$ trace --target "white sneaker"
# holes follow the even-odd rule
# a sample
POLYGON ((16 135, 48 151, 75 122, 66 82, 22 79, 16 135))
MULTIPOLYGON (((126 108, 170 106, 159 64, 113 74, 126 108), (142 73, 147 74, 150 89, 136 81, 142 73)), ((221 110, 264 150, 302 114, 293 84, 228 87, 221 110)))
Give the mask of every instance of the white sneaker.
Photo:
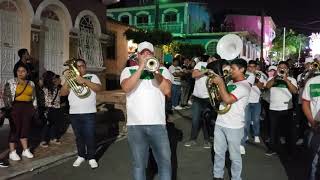
POLYGON ((176 110, 182 110, 183 108, 179 105, 173 108, 176 110))
POLYGON ((302 145, 304 141, 301 137, 299 140, 298 138, 298 142, 297 140, 296 145, 302 145))
POLYGON ((82 165, 80 164, 86 160, 82 157, 78 156, 78 158, 74 161, 73 166, 74 167, 80 167, 78 166, 82 165))
POLYGON ((188 105, 192 105, 192 101, 190 100, 188 100, 188 105))
POLYGON ((282 145, 287 143, 286 142, 286 141, 285 137, 280 137, 280 142, 282 145))
POLYGON ((21 159, 17 153, 16 154, 16 150, 15 150, 9 153, 9 159, 13 161, 17 161, 21 160, 21 159))
POLYGON ((240 151, 241 155, 244 155, 246 153, 245 148, 244 146, 240 145, 240 151))
POLYGON ((25 149, 24 151, 23 149, 22 156, 26 157, 30 159, 34 157, 32 153, 31 153, 29 149, 25 149))
POLYGON ((98 167, 98 164, 95 159, 91 159, 90 161, 89 159, 89 164, 91 167, 93 169, 98 167))
POLYGON ((255 144, 256 143, 260 143, 260 139, 259 136, 255 136, 254 139, 255 144))

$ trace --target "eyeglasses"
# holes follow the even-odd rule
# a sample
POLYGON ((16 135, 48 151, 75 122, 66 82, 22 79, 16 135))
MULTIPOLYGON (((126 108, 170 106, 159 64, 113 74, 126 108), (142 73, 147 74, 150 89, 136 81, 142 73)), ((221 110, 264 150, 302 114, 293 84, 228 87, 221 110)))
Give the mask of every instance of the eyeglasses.
POLYGON ((84 68, 86 66, 84 65, 77 65, 78 68, 84 68))
POLYGON ((251 67, 255 68, 257 66, 253 65, 249 65, 248 67, 251 67))

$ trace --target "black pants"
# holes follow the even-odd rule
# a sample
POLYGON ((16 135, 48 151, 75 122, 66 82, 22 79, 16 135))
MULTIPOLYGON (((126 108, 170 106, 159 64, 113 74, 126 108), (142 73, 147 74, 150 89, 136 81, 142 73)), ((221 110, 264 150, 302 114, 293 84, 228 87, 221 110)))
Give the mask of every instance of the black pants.
POLYGON ((44 141, 48 142, 53 139, 60 139, 61 132, 60 134, 61 122, 63 121, 63 117, 62 110, 59 108, 48 108, 45 113, 46 113, 45 123, 42 132, 42 141, 44 141))
POLYGON ((284 135, 286 139, 286 145, 289 154, 293 153, 293 152, 295 148, 296 137, 295 128, 296 130, 295 124, 293 118, 293 113, 292 109, 290 110, 277 111, 271 110, 269 111, 270 119, 270 149, 273 151, 279 152, 279 141, 280 135, 284 135))

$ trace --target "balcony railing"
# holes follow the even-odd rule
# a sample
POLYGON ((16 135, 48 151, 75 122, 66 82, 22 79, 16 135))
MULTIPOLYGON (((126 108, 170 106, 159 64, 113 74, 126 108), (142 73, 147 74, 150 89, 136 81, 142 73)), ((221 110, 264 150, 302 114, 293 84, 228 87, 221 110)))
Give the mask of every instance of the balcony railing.
MULTIPOLYGON (((183 33, 183 22, 178 22, 180 23, 160 23, 159 26, 160 29, 166 31, 173 33, 183 33)), ((150 30, 154 29, 155 25, 153 24, 137 24, 137 27, 140 28, 148 30, 150 30)))

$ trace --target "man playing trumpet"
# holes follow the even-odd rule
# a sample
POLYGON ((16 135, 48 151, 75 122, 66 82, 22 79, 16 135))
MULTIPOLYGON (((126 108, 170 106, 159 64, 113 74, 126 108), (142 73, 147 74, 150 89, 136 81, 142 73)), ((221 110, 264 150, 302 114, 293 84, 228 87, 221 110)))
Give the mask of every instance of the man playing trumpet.
POLYGON ((247 106, 251 88, 251 86, 248 82, 245 77, 245 73, 247 68, 247 62, 242 59, 236 59, 231 62, 231 75, 232 79, 226 86, 224 81, 221 77, 217 75, 213 78, 212 83, 218 85, 219 89, 220 96, 222 100, 222 104, 219 106, 223 106, 223 104, 231 104, 231 108, 227 113, 223 114, 218 114, 216 121, 214 133, 214 164, 213 171, 214 179, 223 179, 224 175, 225 155, 226 151, 228 150, 230 154, 230 158, 232 162, 231 167, 232 180, 241 180, 242 160, 240 152, 240 148, 241 140, 244 134, 245 116, 245 107, 247 106))
POLYGON ((166 127, 165 104, 165 98, 171 96, 171 87, 172 77, 168 69, 162 66, 158 69, 151 72, 145 69, 151 69, 153 68, 148 68, 148 64, 153 64, 146 61, 154 56, 154 49, 152 44, 146 41, 138 44, 138 58, 139 64, 138 66, 126 67, 122 72, 120 78, 120 82, 122 89, 126 92, 127 114, 128 140, 129 146, 133 160, 132 164, 133 168, 133 179, 136 180, 146 179, 146 163, 148 159, 148 152, 150 147, 158 165, 159 179, 162 180, 171 180, 171 154, 168 136, 166 127))

